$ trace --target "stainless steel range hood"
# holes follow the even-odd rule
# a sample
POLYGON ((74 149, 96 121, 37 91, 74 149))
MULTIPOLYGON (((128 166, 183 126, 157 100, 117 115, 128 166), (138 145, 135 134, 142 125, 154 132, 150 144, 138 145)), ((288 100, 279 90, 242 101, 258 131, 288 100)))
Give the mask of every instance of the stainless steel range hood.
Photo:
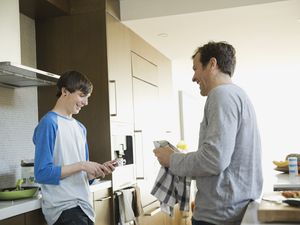
POLYGON ((0 86, 11 87, 15 88, 18 87, 42 86, 44 86, 55 85, 60 76, 55 74, 36 69, 29 67, 17 64, 10 62, 0 62, 0 86))

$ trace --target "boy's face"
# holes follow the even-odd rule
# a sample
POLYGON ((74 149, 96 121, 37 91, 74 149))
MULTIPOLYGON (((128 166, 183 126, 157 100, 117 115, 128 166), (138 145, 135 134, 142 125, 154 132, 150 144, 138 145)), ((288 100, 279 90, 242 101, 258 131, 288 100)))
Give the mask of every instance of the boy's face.
POLYGON ((78 114, 80 112, 81 108, 87 105, 88 105, 88 98, 89 98, 91 94, 86 95, 80 91, 78 90, 72 93, 71 94, 68 90, 64 90, 64 92, 66 95, 64 99, 65 107, 67 114, 70 116, 74 114, 78 114))

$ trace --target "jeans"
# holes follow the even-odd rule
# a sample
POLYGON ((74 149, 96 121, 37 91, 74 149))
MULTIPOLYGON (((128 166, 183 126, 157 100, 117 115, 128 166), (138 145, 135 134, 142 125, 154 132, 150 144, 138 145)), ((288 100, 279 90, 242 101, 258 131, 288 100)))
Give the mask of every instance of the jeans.
POLYGON ((208 222, 202 221, 198 221, 193 218, 192 219, 192 225, 215 225, 213 224, 208 222))
POLYGON ((77 207, 65 210, 62 213, 58 219, 54 224, 55 225, 94 225, 94 224, 89 218, 82 210, 78 205, 77 207))

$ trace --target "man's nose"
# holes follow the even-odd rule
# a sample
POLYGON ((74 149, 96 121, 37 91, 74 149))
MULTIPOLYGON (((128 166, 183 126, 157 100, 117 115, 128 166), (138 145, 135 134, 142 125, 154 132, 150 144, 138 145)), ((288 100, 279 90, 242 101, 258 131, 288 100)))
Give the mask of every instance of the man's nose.
POLYGON ((195 73, 192 78, 192 81, 195 82, 196 82, 195 73))

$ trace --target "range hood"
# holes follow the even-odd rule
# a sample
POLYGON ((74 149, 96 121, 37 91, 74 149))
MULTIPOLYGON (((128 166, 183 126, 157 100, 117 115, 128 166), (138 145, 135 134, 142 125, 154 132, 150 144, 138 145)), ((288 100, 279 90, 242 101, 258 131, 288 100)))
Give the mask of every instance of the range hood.
POLYGON ((56 85, 56 81, 58 80, 60 76, 55 74, 36 69, 22 65, 13 63, 8 61, 6 62, 0 62, 0 86, 16 88, 17 87, 43 86, 56 85))

